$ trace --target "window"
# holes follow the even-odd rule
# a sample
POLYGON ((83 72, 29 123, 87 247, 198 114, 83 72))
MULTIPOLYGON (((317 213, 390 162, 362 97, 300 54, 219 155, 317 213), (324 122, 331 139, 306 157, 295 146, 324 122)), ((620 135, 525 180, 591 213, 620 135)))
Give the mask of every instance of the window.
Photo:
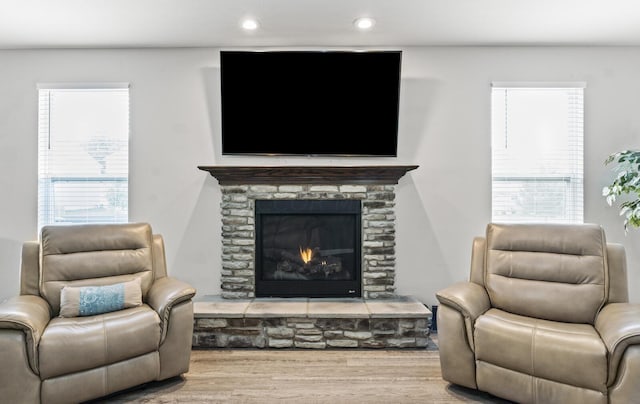
POLYGON ((493 83, 492 91, 492 220, 496 222, 538 222, 583 223, 583 83, 550 85, 493 83))
POLYGON ((128 148, 129 126, 129 92, 127 83, 94 86, 79 86, 39 85, 38 172, 38 226, 80 223, 115 223, 128 221, 128 148))

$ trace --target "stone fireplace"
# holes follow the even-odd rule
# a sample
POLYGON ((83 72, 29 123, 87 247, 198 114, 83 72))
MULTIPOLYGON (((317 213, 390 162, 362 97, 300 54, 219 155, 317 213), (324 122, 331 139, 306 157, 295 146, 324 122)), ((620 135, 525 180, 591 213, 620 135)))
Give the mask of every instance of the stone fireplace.
MULTIPOLYGON (((341 202, 358 206, 361 243, 352 252, 361 256, 349 265, 359 265, 349 277, 355 284, 340 292, 318 292, 312 287, 313 282, 294 285, 289 296, 306 297, 327 296, 352 296, 370 299, 395 297, 395 197, 394 188, 401 176, 418 166, 312 167, 297 166, 275 167, 248 167, 198 166, 218 179, 222 194, 221 208, 222 218, 222 253, 221 294, 224 299, 243 299, 264 296, 285 296, 287 293, 274 293, 269 287, 256 290, 256 285, 265 278, 263 256, 257 256, 256 243, 256 206, 272 206, 274 201, 306 201, 312 204, 316 201, 341 202)), ((333 245, 328 250, 348 250, 353 247, 340 248, 333 245)), ((284 265, 294 264, 298 261, 292 257, 289 263, 284 265)), ((330 259, 343 258, 337 254, 330 259)), ((287 212, 278 212, 283 216, 287 212)))
POLYGON ((395 185, 404 174, 418 166, 320 167, 243 167, 199 166, 218 180, 221 189, 222 245, 221 296, 205 296, 194 304, 193 346, 203 348, 291 348, 314 349, 337 348, 426 348, 429 344, 429 322, 432 314, 421 302, 410 296, 397 296, 395 289, 395 185))

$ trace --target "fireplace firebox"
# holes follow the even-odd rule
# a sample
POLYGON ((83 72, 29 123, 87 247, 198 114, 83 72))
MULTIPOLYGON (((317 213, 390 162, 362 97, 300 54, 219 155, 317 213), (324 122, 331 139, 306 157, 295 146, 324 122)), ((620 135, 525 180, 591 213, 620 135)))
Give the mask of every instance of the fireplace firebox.
POLYGON ((255 219, 256 240, 255 263, 256 268, 255 291, 257 297, 361 297, 361 200, 255 200, 255 219))

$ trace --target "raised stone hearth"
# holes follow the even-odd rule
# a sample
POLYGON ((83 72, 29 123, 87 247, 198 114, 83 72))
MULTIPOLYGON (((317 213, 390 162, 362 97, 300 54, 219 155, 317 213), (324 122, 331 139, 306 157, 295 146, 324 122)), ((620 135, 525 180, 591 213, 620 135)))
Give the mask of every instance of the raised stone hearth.
POLYGON ((293 298, 225 299, 218 296, 207 296, 193 305, 195 313, 193 343, 194 348, 302 348, 319 349, 342 348, 426 348, 429 343, 429 328, 431 320, 431 311, 413 297, 398 297, 391 299, 333 299, 293 298))

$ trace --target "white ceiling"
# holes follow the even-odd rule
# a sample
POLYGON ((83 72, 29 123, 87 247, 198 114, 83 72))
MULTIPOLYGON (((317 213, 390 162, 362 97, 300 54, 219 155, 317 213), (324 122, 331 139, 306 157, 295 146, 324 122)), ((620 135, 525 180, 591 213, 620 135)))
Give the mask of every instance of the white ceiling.
POLYGON ((461 45, 640 45, 640 0, 102 0, 0 0, 0 49, 38 48, 214 47, 262 47, 307 46, 311 47, 461 45), (376 24, 373 30, 365 33, 356 31, 351 22, 358 16, 375 17, 376 24), (248 16, 256 17, 262 26, 255 33, 245 33, 239 26, 241 19, 248 16))

